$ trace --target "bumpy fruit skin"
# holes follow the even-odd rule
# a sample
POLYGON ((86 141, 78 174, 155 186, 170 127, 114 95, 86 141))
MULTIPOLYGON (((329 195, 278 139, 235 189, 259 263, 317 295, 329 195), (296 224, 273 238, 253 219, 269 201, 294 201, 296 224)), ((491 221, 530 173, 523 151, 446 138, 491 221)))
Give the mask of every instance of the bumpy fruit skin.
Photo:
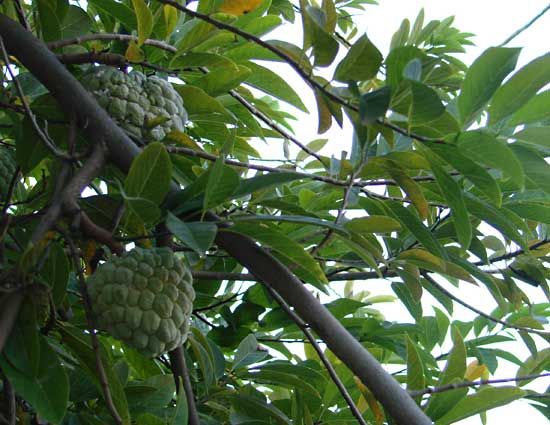
POLYGON ((12 153, 9 148, 0 145, 0 200, 3 200, 3 197, 7 194, 12 180, 17 167, 15 159, 12 153))
POLYGON ((190 317, 195 294, 192 284, 192 278, 189 268, 167 248, 144 249, 135 248, 124 256, 113 259, 99 266, 97 270, 88 280, 88 290, 98 327, 149 357, 155 357, 172 350, 180 345, 187 339, 190 317))
POLYGON ((94 95, 98 102, 120 126, 130 133, 145 141, 157 141, 162 139, 170 132, 174 130, 182 131, 187 118, 187 114, 181 97, 169 82, 156 76, 147 77, 138 71, 133 71, 128 74, 112 67, 104 66, 92 67, 81 79, 82 84, 94 95))

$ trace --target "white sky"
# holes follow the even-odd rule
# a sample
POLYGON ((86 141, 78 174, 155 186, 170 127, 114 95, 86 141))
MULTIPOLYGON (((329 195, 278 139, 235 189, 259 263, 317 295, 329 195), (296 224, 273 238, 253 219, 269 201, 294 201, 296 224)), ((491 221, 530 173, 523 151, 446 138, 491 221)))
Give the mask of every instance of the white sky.
MULTIPOLYGON (((421 7, 425 8, 425 22, 434 19, 443 19, 451 15, 455 16, 454 26, 462 31, 476 34, 471 40, 477 45, 469 47, 467 53, 458 57, 469 64, 488 47, 499 45, 513 33, 528 22, 549 3, 545 0, 463 0, 459 1, 441 0, 414 1, 410 0, 380 0, 379 6, 368 6, 367 10, 355 17, 360 33, 364 32, 386 57, 391 37, 405 17, 413 22, 421 7)), ((336 126, 320 137, 316 134, 317 120, 315 103, 306 85, 292 73, 281 70, 285 78, 301 95, 312 115, 292 111, 298 118, 298 123, 292 123, 299 141, 306 143, 319 137, 328 138, 330 141, 323 153, 338 155, 341 150, 350 151, 351 133, 349 127, 343 130, 336 126)), ((507 46, 523 48, 518 63, 518 67, 547 52, 550 35, 550 11, 507 46)), ((526 421, 530 425, 547 425, 548 421, 526 402, 518 401, 506 406, 488 411, 488 425, 516 424, 519 420, 526 421)), ((490 312, 495 306, 489 293, 485 289, 464 290, 461 285, 461 292, 453 291, 483 311, 490 312)), ((282 39, 299 44, 301 39, 301 25, 287 26, 269 35, 267 39, 282 39)), ((370 290, 372 295, 393 294, 387 281, 370 281, 366 283, 356 282, 357 290, 370 290)), ((413 321, 405 310, 391 305, 381 309, 389 320, 413 321)), ((518 366, 506 366, 504 361, 499 361, 499 367, 495 377, 514 377, 518 366)), ((530 354, 519 342, 500 348, 509 349, 524 359, 530 354)), ((470 320, 475 316, 469 311, 455 304, 455 318, 470 320)), ((268 157, 283 158, 282 146, 270 146, 268 157)), ((478 415, 458 423, 462 425, 473 425, 482 424, 478 415)), ((532 388, 543 391, 550 383, 541 379, 532 388)), ((539 293, 523 287, 529 296, 533 296, 542 301, 539 293)), ((425 314, 432 315, 429 308, 425 308, 425 314)), ((327 72, 324 76, 330 78, 333 72, 327 72)), ((343 288, 343 284, 334 286, 343 288)))

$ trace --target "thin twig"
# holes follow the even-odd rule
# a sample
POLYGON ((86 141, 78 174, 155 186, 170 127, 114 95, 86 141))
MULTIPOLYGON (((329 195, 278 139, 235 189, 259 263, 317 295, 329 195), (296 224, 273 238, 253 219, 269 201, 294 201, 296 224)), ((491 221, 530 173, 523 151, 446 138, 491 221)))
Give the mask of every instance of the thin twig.
POLYGON ((502 47, 506 45, 522 33, 529 28, 550 9, 550 4, 548 4, 545 8, 534 17, 526 24, 520 28, 511 35, 504 41, 498 47, 502 47))
MULTIPOLYGON (((90 41, 138 41, 138 37, 133 35, 121 34, 102 33, 100 34, 91 34, 73 38, 60 40, 46 43, 47 47, 52 50, 63 47, 76 44, 81 44, 90 41)), ((144 44, 156 47, 173 53, 177 53, 177 48, 169 44, 162 41, 151 39, 145 39, 144 44)))
MULTIPOLYGON (((242 281, 248 281, 255 282, 259 280, 252 274, 248 273, 220 272, 203 271, 193 271, 192 274, 194 279, 201 280, 219 280, 242 281)), ((351 272, 347 273, 340 273, 326 277, 331 282, 355 280, 360 280, 379 279, 380 275, 375 272, 351 272)), ((394 277, 396 276, 395 272, 389 271, 382 274, 385 277, 394 277)))
POLYGON ((545 338, 550 337, 550 332, 548 332, 527 327, 516 325, 500 319, 494 317, 472 306, 454 295, 439 284, 432 278, 431 278, 427 272, 422 272, 423 277, 434 287, 451 299, 460 304, 464 307, 493 322, 500 324, 508 328, 517 329, 515 330, 537 334, 545 338))
POLYGON ((367 424, 343 383, 340 379, 334 368, 323 352, 316 339, 308 328, 308 326, 290 307, 285 301, 274 289, 267 285, 265 287, 273 299, 275 299, 288 316, 292 319, 301 330, 317 353, 321 361, 326 368, 329 375, 345 400, 358 423, 362 425, 367 425, 367 424))
POLYGON ((77 249, 70 235, 62 229, 58 229, 64 234, 65 239, 69 245, 75 269, 77 271, 79 286, 83 301, 88 330, 90 334, 93 352, 94 352, 96 369, 102 390, 106 405, 111 415, 117 424, 122 424, 122 420, 115 406, 112 398, 106 373, 102 361, 99 343, 96 331, 95 319, 94 319, 92 306, 87 289, 84 276, 84 272, 81 266, 77 249))
POLYGON ((20 0, 13 0, 13 4, 14 4, 18 19, 21 24, 27 31, 31 31, 31 27, 25 15, 25 12, 20 0))
POLYGON ((501 383, 518 382, 537 379, 550 376, 550 372, 537 374, 514 377, 497 379, 486 379, 474 381, 467 381, 436 387, 428 387, 424 389, 412 391, 408 393, 414 398, 427 394, 431 394, 440 393, 456 389, 470 387, 480 386, 501 383))
MULTIPOLYGON (((362 170, 364 162, 361 162, 357 168, 352 174, 349 178, 348 184, 344 190, 344 194, 342 204, 338 210, 337 215, 334 221, 334 224, 338 225, 343 218, 348 205, 354 184, 355 179, 358 177, 362 170)), ((326 231, 324 238, 311 250, 311 255, 315 256, 319 253, 322 248, 329 242, 334 232, 335 231, 331 228, 326 231)))
POLYGON ((235 90, 230 90, 229 94, 245 107, 246 109, 260 120, 277 132, 285 138, 289 140, 305 152, 317 159, 322 163, 323 161, 322 157, 301 142, 294 136, 280 125, 254 106, 246 99, 235 90))
MULTIPOLYGON (((493 264, 498 262, 503 261, 517 257, 525 253, 524 249, 520 249, 515 251, 501 255, 500 256, 488 259, 488 262, 480 261, 473 263, 473 265, 480 266, 489 264, 493 264)), ((530 251, 535 250, 542 246, 550 243, 550 239, 546 238, 533 244, 529 248, 530 251)))
POLYGON ((228 298, 219 301, 210 305, 203 307, 194 309, 193 311, 194 313, 199 312, 211 310, 223 305, 233 302, 240 294, 236 293, 234 294, 228 298))
POLYGON ((188 425, 199 425, 200 423, 193 390, 192 385, 186 363, 183 349, 181 346, 169 352, 170 363, 170 367, 174 375, 177 390, 179 393, 180 380, 183 381, 183 385, 186 397, 189 416, 188 419, 188 425))

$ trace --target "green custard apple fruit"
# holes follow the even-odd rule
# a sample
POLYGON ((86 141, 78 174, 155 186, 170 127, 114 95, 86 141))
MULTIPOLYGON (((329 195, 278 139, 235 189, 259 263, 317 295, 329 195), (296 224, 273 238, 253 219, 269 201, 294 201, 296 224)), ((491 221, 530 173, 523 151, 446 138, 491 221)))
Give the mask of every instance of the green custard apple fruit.
POLYGON ((187 120, 187 114, 181 97, 169 82, 156 76, 147 76, 137 71, 132 71, 128 74, 112 67, 106 66, 91 67, 81 78, 82 84, 94 95, 98 102, 123 129, 145 141, 157 141, 162 139, 173 130, 182 131, 187 120))
POLYGON ((12 180, 17 168, 17 165, 13 154, 10 149, 4 146, 0 146, 0 201, 3 201, 4 196, 6 195, 9 189, 12 180))
POLYGON ((191 314, 195 294, 192 284, 192 277, 189 268, 169 248, 159 248, 149 249, 135 248, 124 256, 115 258, 99 266, 95 273, 88 279, 88 290, 98 328, 106 332, 149 357, 155 357, 172 350, 181 345, 187 338, 189 327, 189 318, 191 314))

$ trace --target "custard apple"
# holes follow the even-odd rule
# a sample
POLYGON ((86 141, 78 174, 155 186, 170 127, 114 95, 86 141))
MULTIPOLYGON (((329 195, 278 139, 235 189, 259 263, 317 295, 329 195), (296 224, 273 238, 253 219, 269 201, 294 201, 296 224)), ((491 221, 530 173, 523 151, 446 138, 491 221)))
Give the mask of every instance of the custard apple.
POLYGON ((145 141, 157 141, 162 139, 169 133, 174 130, 182 131, 187 118, 187 114, 181 97, 169 82, 156 76, 147 77, 140 72, 134 70, 127 74, 115 68, 107 66, 92 67, 80 80, 86 89, 93 94, 99 103, 123 129, 145 141))
POLYGON ((0 146, 0 200, 3 201, 3 197, 8 193, 9 188, 17 167, 14 157, 10 149, 4 146, 0 146))
POLYGON ((172 350, 180 345, 187 339, 190 317, 195 294, 192 284, 192 277, 189 269, 169 248, 159 248, 149 249, 135 248, 124 256, 113 259, 99 266, 88 282, 89 295, 98 328, 103 330, 149 357, 155 357, 172 350))

